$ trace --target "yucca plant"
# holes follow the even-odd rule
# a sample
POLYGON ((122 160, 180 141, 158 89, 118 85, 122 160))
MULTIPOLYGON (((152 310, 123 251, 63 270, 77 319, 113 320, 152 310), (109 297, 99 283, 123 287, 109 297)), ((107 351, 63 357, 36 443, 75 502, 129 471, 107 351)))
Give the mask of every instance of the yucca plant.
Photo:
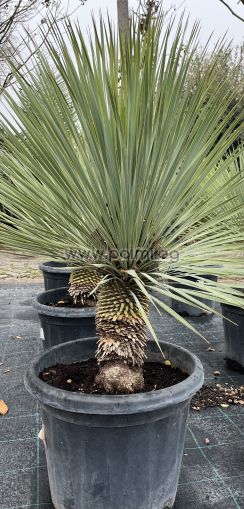
MULTIPOLYGON (((226 234, 231 233, 243 234, 244 228, 243 216, 244 210, 244 187, 243 174, 244 168, 243 147, 240 143, 237 150, 233 151, 233 148, 227 152, 212 171, 207 176, 203 182, 202 186, 206 194, 204 202, 218 195, 218 193, 225 193, 226 199, 221 203, 216 202, 216 206, 202 219, 203 223, 221 215, 224 211, 226 215, 226 234), (238 188, 230 186, 231 182, 236 182, 236 178, 238 183, 238 188), (236 213, 233 214, 234 207, 236 207, 236 213), (230 213, 228 217, 228 210, 230 213)), ((216 276, 216 271, 221 277, 220 265, 215 265, 216 259, 212 266, 212 276, 216 276)), ((244 250, 241 250, 240 253, 235 253, 239 258, 244 255, 244 250)), ((192 238, 191 242, 195 244, 194 233, 192 230, 191 234, 192 238)), ((203 286, 208 282, 203 278, 201 282, 203 286)), ((205 267, 203 272, 206 274, 205 267)), ((186 307, 187 312, 190 309, 186 307)), ((183 272, 181 277, 184 277, 183 272)), ((233 276, 233 283, 235 278, 233 276)), ((210 268, 209 266, 207 273, 210 268)))
MULTIPOLYGON (((216 48, 214 54, 208 54, 208 52, 204 55, 197 52, 191 64, 187 82, 187 86, 194 92, 195 87, 200 79, 201 80, 209 65, 212 66, 214 59, 214 64, 216 68, 215 80, 212 84, 212 89, 218 87, 221 82, 225 81, 226 85, 237 91, 230 105, 231 108, 236 103, 238 103, 237 115, 244 108, 244 68, 243 64, 244 44, 234 47, 230 44, 225 47, 216 48)), ((234 144, 237 145, 238 142, 243 141, 243 132, 242 132, 239 140, 236 140, 234 144)), ((213 91, 209 89, 209 96, 213 91)))
MULTIPOLYGON (((231 211, 234 203, 238 210, 234 217, 231 215, 227 221, 229 225, 229 228, 234 229, 238 232, 244 232, 244 209, 242 205, 244 204, 244 183, 243 179, 244 163, 244 145, 240 145, 233 155, 230 151, 218 165, 222 170, 216 180, 214 175, 215 171, 214 169, 212 173, 213 177, 213 181, 210 174, 208 178, 210 179, 211 185, 208 191, 209 195, 218 193, 220 189, 226 188, 226 197, 229 199, 223 204, 226 211, 229 209, 231 211), (231 179, 237 179, 238 185, 238 193, 230 189, 229 188, 229 183, 231 179)), ((242 254, 244 254, 243 250, 242 254)))
MULTIPOLYGON (((227 285, 216 283, 203 287, 204 277, 188 290, 174 288, 173 282, 182 280, 178 274, 211 274, 213 263, 221 264, 219 271, 222 276, 243 275, 244 269, 233 254, 243 250, 243 231, 226 227, 227 221, 239 214, 243 204, 224 206, 228 199, 225 186, 216 194, 208 196, 209 174, 216 167, 211 183, 219 178, 227 162, 217 165, 240 132, 241 117, 234 115, 236 107, 229 109, 235 91, 231 92, 223 83, 208 96, 216 75, 214 65, 210 66, 192 94, 184 85, 197 47, 199 26, 195 24, 187 41, 186 26, 182 19, 177 27, 172 23, 164 29, 161 15, 148 28, 143 38, 135 20, 131 22, 130 33, 125 36, 116 34, 110 23, 94 24, 94 30, 87 44, 79 27, 66 24, 64 33, 55 25, 52 30, 53 43, 46 41, 45 48, 38 52, 35 69, 21 74, 14 70, 18 86, 14 96, 6 93, 6 99, 15 119, 1 118, 8 148, 1 158, 1 167, 11 180, 1 180, 0 201, 15 214, 10 220, 2 213, 5 223, 0 224, 1 242, 13 250, 44 254, 57 259, 77 260, 75 268, 81 270, 82 285, 75 279, 74 296, 88 280, 87 291, 91 292, 90 279, 94 274, 98 293, 97 314, 97 329, 100 335, 97 350, 97 359, 100 365, 97 381, 107 392, 129 393, 143 388, 142 366, 145 359, 146 329, 157 339, 148 317, 149 303, 169 313, 190 328, 190 324, 174 312, 161 297, 165 296, 206 308, 199 298, 203 297, 243 306, 241 294, 227 285), (18 138, 18 129, 24 130, 25 136, 18 138), (17 135, 14 144, 9 133, 17 135)), ((230 176, 227 189, 235 196, 239 193, 239 184, 242 175, 230 176)))

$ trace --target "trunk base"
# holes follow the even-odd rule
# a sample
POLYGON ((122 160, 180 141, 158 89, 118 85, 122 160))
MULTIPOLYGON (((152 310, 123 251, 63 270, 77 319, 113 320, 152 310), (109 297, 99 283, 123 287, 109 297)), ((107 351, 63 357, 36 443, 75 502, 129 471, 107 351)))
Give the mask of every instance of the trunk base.
POLYGON ((108 393, 115 393, 130 394, 143 389, 144 385, 144 381, 142 368, 136 367, 131 367, 124 363, 119 361, 110 361, 100 367, 99 372, 95 380, 96 384, 102 388, 108 393))

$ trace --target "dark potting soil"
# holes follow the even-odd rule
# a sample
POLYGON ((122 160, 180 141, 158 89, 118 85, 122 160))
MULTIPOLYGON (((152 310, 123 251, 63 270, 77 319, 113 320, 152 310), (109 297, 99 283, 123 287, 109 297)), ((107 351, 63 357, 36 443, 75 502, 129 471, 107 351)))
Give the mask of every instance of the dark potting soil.
MULTIPOLYGON (((107 394, 95 384, 95 378, 98 372, 98 365, 96 359, 90 359, 87 361, 74 363, 72 364, 60 364, 44 369, 40 374, 40 379, 51 386, 73 392, 78 392, 86 394, 107 394)), ((179 369, 172 366, 167 366, 160 362, 146 362, 143 368, 145 384, 144 388, 142 392, 149 392, 173 386, 174 385, 185 380, 189 376, 179 369)))
POLYGON ((205 408, 214 407, 219 406, 223 408, 227 408, 231 405, 244 405, 244 386, 240 386, 236 387, 227 383, 223 385, 217 383, 214 387, 204 385, 197 393, 192 399, 191 404, 191 408, 196 411, 199 411, 205 408))
POLYGON ((62 299, 57 302, 50 302, 48 305, 52 307, 65 308, 77 308, 94 307, 96 306, 96 302, 95 299, 91 298, 86 299, 85 303, 78 301, 75 304, 71 296, 66 298, 62 299))

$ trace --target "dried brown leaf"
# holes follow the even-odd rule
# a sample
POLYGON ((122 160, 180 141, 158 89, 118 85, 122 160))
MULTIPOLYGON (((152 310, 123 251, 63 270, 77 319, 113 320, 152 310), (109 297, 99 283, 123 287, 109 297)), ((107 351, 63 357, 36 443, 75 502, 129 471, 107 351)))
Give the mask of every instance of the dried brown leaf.
POLYGON ((9 409, 6 403, 2 400, 0 400, 0 415, 4 415, 3 416, 7 414, 9 410, 9 409))

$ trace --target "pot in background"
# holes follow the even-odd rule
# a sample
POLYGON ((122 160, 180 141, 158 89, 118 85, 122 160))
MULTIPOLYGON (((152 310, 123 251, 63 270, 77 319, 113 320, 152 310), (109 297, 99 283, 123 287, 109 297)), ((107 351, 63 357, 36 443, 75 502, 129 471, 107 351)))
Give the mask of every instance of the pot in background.
POLYGON ((227 366, 232 369, 239 371, 244 372, 244 309, 237 307, 225 304, 221 304, 223 316, 235 323, 232 323, 225 319, 223 319, 224 330, 225 348, 225 354, 227 366))
MULTIPOLYGON (((171 299, 171 308, 179 314, 186 315, 194 317, 198 317, 203 315, 207 315, 211 313, 210 311, 206 311, 202 309, 193 306, 193 305, 171 299)), ((201 298, 200 301, 204 304, 208 306, 213 309, 215 309, 215 302, 207 299, 201 298)), ((213 275, 200 275, 205 278, 211 282, 217 282, 217 276, 213 275)), ((175 281, 172 285, 178 288, 190 289, 191 287, 185 284, 181 284, 175 281)), ((184 276, 184 280, 185 279, 196 282, 198 277, 190 276, 184 276)))
MULTIPOLYGON (((27 371, 25 381, 26 389, 40 401, 44 431, 48 472, 52 499, 55 509, 168 509, 173 507, 180 472, 190 400, 203 384, 203 368, 199 360, 190 352, 180 347, 160 341, 161 347, 173 364, 188 372, 190 376, 184 381, 166 389, 140 394, 114 396, 110 395, 90 395, 65 391, 45 384, 38 376, 41 371, 58 363, 69 363, 86 360, 94 356, 96 344, 96 337, 66 343, 50 349, 40 356, 27 371)), ((157 345, 152 341, 148 341, 150 351, 158 353, 157 345)))
POLYGON ((43 345, 45 349, 55 346, 62 343, 80 338, 92 337, 96 335, 95 317, 96 309, 95 307, 74 308, 64 307, 57 307, 51 306, 48 304, 57 302, 68 297, 69 297, 68 288, 66 287, 56 289, 47 291, 37 295, 33 303, 34 308, 37 310, 43 332, 43 345))
POLYGON ((69 268, 65 269, 66 265, 66 262, 47 261, 39 265, 39 269, 43 272, 44 282, 44 286, 46 291, 62 287, 68 286, 71 272, 69 268))

